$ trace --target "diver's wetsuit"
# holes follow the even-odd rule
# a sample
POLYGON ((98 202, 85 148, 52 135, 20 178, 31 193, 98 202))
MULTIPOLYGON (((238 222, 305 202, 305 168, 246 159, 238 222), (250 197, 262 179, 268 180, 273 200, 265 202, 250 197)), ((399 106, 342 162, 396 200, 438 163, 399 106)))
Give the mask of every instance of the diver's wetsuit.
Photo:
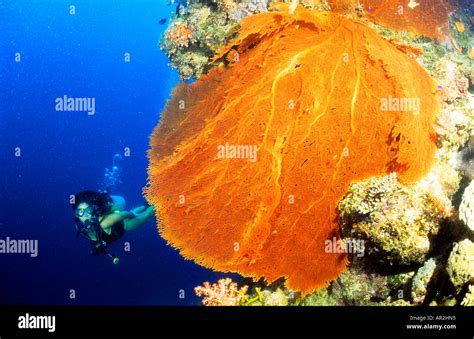
POLYGON ((124 223, 123 219, 122 221, 115 223, 111 228, 111 234, 108 234, 104 231, 102 232, 101 237, 104 241, 108 244, 121 238, 125 232, 124 223))

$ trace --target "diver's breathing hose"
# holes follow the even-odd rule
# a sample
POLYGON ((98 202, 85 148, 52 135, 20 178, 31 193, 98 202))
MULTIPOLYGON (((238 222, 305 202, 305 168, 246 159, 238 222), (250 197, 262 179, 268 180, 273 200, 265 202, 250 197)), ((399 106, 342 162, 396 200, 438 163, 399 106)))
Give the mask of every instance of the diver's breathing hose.
POLYGON ((97 252, 97 250, 110 258, 111 258, 113 264, 117 264, 120 262, 119 258, 114 255, 110 254, 107 250, 107 246, 104 240, 100 238, 101 232, 97 217, 95 215, 93 220, 94 220, 88 227, 92 226, 91 225, 95 226, 95 229, 94 229, 96 233, 97 241, 95 245, 96 250, 97 252))

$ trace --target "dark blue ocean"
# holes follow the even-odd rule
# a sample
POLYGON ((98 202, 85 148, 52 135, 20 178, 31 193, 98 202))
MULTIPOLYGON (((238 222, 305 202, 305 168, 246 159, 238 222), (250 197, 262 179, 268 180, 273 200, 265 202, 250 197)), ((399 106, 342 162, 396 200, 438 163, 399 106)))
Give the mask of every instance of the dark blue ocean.
POLYGON ((192 289, 204 281, 215 281, 225 275, 212 272, 184 259, 159 236, 154 218, 113 244, 110 250, 122 260, 118 265, 113 265, 107 256, 90 256, 88 239, 76 236, 69 196, 86 189, 97 190, 103 181, 105 168, 111 169, 115 153, 123 157, 118 164, 121 181, 111 193, 125 196, 128 209, 144 204, 142 190, 147 181, 149 137, 156 124, 172 88, 179 80, 176 72, 169 67, 167 57, 159 48, 159 40, 166 27, 158 22, 169 18, 177 5, 168 6, 165 0, 81 0, 73 1, 51 0, 0 0, 0 149, 1 154, 0 211, 0 239, 38 240, 38 255, 0 253, 0 304, 125 305, 197 305, 201 303, 192 289), (65 97, 95 98, 95 114, 84 111, 57 111, 55 99, 65 97), (125 242, 130 243, 130 251, 125 251, 125 242))

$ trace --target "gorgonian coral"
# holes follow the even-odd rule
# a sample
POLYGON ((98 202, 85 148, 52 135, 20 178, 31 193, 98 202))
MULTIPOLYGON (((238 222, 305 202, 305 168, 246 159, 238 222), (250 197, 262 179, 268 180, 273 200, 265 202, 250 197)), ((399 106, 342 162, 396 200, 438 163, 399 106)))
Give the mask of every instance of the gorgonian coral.
POLYGON ((419 35, 424 35, 437 40, 441 40, 447 35, 448 29, 448 16, 454 7, 451 0, 435 0, 437 1, 407 0, 328 0, 331 5, 333 10, 344 13, 359 10, 371 20, 381 25, 419 35))
POLYGON ((160 234, 185 257, 207 267, 221 271, 233 271, 258 279, 263 277, 270 283, 283 276, 290 289, 307 293, 335 278, 346 268, 346 254, 327 252, 326 242, 340 240, 336 206, 352 182, 395 172, 402 182, 415 182, 430 169, 435 151, 433 124, 439 105, 434 83, 420 65, 364 24, 327 12, 317 12, 298 7, 291 16, 286 5, 280 4, 280 11, 255 14, 244 19, 238 36, 214 58, 223 60, 231 49, 238 53, 238 59, 226 67, 213 68, 191 85, 181 85, 176 88, 151 139, 149 175, 150 184, 145 193, 149 202, 157 207, 160 234))

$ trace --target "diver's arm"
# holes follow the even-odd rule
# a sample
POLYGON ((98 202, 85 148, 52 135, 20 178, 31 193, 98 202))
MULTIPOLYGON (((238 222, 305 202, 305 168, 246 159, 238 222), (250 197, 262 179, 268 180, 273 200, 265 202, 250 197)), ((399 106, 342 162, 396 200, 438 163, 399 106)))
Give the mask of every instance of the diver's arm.
POLYGON ((100 223, 101 228, 103 229, 112 227, 115 223, 120 222, 120 221, 135 217, 135 214, 132 213, 127 211, 122 211, 124 212, 117 212, 107 215, 100 223))
MULTIPOLYGON (((149 206, 144 212, 136 214, 135 218, 125 220, 124 223, 125 230, 128 231, 135 229, 142 225, 144 223, 154 214, 155 208, 154 206, 149 206)), ((138 209, 138 208, 135 209, 131 212, 139 210, 138 209)), ((145 207, 142 208, 145 209, 145 207)))

